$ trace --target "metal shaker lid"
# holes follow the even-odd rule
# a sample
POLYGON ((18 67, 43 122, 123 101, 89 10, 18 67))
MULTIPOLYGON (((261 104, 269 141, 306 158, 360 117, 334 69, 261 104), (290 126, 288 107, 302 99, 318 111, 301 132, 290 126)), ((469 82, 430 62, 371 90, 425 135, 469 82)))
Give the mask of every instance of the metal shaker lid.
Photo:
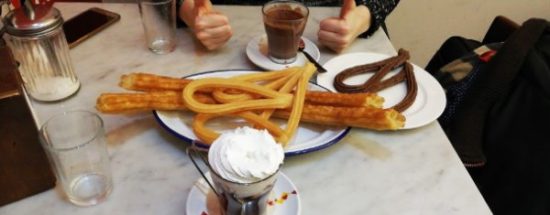
POLYGON ((6 31, 8 34, 16 36, 36 36, 47 33, 55 29, 63 24, 63 20, 60 13, 56 8, 49 6, 44 6, 40 5, 35 7, 31 13, 25 11, 23 7, 13 10, 8 13, 3 20, 6 31))

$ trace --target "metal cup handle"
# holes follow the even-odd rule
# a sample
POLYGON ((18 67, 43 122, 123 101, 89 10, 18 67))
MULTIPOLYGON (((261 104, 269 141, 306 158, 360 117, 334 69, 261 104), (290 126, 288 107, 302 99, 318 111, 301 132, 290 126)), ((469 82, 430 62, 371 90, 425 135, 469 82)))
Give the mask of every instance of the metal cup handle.
POLYGON ((187 147, 186 152, 195 167, 199 172, 201 176, 206 182, 218 198, 223 198, 216 190, 212 183, 206 176, 204 172, 197 163, 195 159, 195 156, 197 156, 206 164, 209 169, 211 167, 210 166, 207 159, 200 153, 206 151, 200 148, 195 145, 195 141, 193 141, 191 146, 187 147))

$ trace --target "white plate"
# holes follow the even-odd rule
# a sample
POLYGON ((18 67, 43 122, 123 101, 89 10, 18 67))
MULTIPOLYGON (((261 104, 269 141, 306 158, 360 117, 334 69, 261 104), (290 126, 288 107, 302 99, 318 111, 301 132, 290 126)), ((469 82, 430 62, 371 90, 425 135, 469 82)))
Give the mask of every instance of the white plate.
MULTIPOLYGON (((334 144, 343 138, 349 131, 350 127, 333 126, 329 126, 306 123, 301 122, 294 138, 285 148, 285 156, 292 156, 316 151, 327 147, 334 144)), ((158 122, 166 129, 173 134, 191 144, 192 143, 202 148, 208 148, 208 145, 201 143, 193 131, 191 126, 194 113, 185 111, 153 111, 158 122)), ((258 71, 242 70, 225 70, 223 71, 213 71, 200 73, 185 77, 191 79, 211 77, 229 77, 242 74, 248 74, 258 71)), ((220 132, 227 131, 246 124, 240 120, 232 120, 225 118, 213 119, 209 126, 220 132)), ((322 91, 327 91, 326 89, 314 84, 310 83, 310 89, 322 91)), ((273 121, 283 125, 287 121, 275 119, 273 121)))
MULTIPOLYGON (((300 214, 300 200, 298 191, 296 187, 287 176, 280 172, 269 199, 269 203, 266 211, 266 215, 296 215, 300 214), (286 193, 287 199, 285 200, 281 198, 286 193)), ((219 205, 215 195, 203 178, 200 178, 191 189, 186 202, 186 215, 201 215, 206 214, 211 215, 215 215, 219 214, 219 205)), ((206 176, 211 182, 210 174, 206 172, 206 176)))
MULTIPOLYGON (((261 35, 253 38, 247 45, 246 49, 246 53, 249 59, 256 65, 264 69, 269 70, 279 70, 287 68, 293 66, 301 66, 305 64, 307 60, 303 54, 299 52, 296 61, 292 63, 288 64, 278 64, 270 60, 267 54, 267 39, 266 35, 261 35)), ((313 42, 303 36, 302 38, 305 44, 305 51, 309 53, 314 59, 318 61, 320 57, 320 52, 317 46, 313 42)))
MULTIPOLYGON (((414 102, 403 114, 406 118, 404 129, 416 128, 427 124, 437 119, 442 113, 446 105, 446 97, 443 89, 436 79, 423 69, 413 64, 414 72, 418 85, 418 91, 417 96, 414 102)), ((346 69, 355 66, 375 62, 388 58, 391 56, 375 53, 362 52, 358 53, 352 53, 341 55, 330 60, 323 65, 328 71, 317 75, 317 84, 325 87, 330 90, 336 91, 333 85, 333 82, 336 75, 346 69)), ((384 108, 390 107, 400 102, 406 96, 406 84, 403 82, 399 84, 381 91, 377 93, 385 99, 384 108)), ((373 73, 355 76, 346 80, 346 84, 357 84, 364 83, 373 73)), ((394 70, 387 76, 397 73, 399 70, 394 70)))

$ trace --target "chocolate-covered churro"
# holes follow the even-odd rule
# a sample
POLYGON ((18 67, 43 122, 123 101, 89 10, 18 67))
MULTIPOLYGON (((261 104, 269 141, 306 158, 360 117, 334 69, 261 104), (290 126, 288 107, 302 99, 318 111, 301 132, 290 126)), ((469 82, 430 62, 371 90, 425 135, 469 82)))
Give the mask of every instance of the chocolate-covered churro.
POLYGON ((395 85, 405 80, 406 80, 407 89, 407 93, 405 97, 401 102, 394 106, 392 108, 400 112, 402 112, 412 105, 417 95, 417 84, 415 79, 412 65, 406 61, 410 58, 409 52, 403 49, 400 49, 397 56, 389 58, 373 63, 348 68, 336 75, 333 85, 338 92, 350 93, 369 92, 374 93, 395 85), (343 82, 347 79, 364 73, 375 73, 371 77, 362 84, 354 85, 348 85, 343 82), (389 78, 385 79, 384 78, 390 71, 402 66, 403 67, 398 73, 389 78))

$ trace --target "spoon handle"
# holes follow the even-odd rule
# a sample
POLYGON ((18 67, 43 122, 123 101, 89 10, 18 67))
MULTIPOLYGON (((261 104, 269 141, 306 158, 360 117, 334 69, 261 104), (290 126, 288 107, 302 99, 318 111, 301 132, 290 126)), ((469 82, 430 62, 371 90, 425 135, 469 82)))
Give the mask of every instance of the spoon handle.
POLYGON ((302 50, 302 52, 310 62, 314 64, 316 66, 317 70, 320 73, 324 73, 328 71, 321 65, 308 53, 304 50, 302 50))

